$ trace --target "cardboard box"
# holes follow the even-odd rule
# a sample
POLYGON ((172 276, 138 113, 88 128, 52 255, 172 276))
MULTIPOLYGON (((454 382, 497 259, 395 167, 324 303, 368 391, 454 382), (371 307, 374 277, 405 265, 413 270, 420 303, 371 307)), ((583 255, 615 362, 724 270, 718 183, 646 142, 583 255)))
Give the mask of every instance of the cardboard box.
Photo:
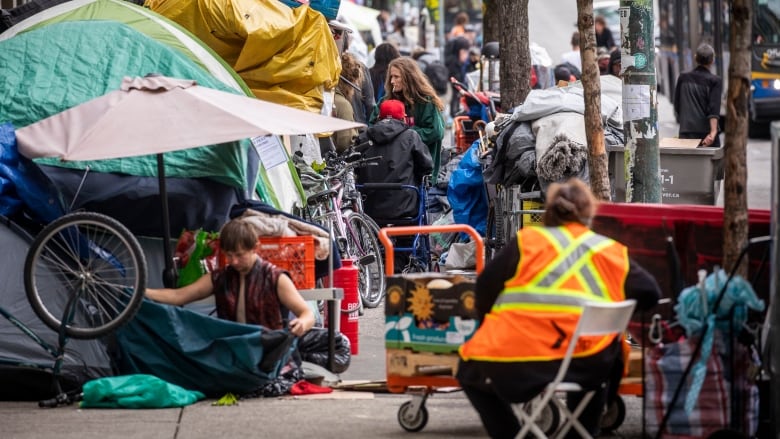
POLYGON ((385 344, 387 349, 410 349, 415 352, 425 352, 448 353, 456 352, 459 346, 471 337, 478 327, 477 314, 475 306, 475 279, 462 275, 428 273, 419 273, 388 277, 385 304, 386 327, 385 332, 385 344))
POLYGON ((457 353, 441 354, 426 352, 421 352, 415 353, 408 349, 386 349, 386 360, 387 376, 394 376, 412 377, 427 376, 455 376, 460 357, 457 353))

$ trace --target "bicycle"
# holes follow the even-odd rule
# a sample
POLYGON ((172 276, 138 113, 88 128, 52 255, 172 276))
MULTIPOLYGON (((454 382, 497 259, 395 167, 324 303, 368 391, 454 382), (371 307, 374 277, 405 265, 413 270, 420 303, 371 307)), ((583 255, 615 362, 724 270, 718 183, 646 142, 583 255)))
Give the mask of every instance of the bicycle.
POLYGON ((369 216, 362 212, 362 202, 361 195, 356 188, 354 176, 354 168, 374 164, 380 158, 360 159, 351 153, 348 161, 342 157, 330 157, 324 175, 301 171, 300 175, 302 183, 313 183, 317 185, 323 185, 326 189, 308 196, 304 215, 309 219, 333 231, 341 254, 355 260, 355 264, 359 269, 359 288, 361 299, 361 307, 374 308, 380 304, 384 295, 385 283, 380 247, 377 239, 379 227, 369 216))
POLYGON ((26 296, 36 315, 50 328, 58 334, 57 347, 49 343, 1 306, 0 314, 52 356, 55 362, 51 366, 12 358, 0 357, 0 363, 8 365, 22 365, 52 373, 56 396, 38 403, 42 407, 53 407, 78 401, 80 397, 77 393, 63 391, 58 376, 65 356, 68 337, 79 339, 98 338, 110 333, 131 319, 141 305, 146 283, 146 261, 140 244, 126 227, 113 218, 93 212, 76 212, 67 214, 44 226, 34 239, 25 231, 6 218, 6 223, 31 241, 25 260, 23 276, 26 296))

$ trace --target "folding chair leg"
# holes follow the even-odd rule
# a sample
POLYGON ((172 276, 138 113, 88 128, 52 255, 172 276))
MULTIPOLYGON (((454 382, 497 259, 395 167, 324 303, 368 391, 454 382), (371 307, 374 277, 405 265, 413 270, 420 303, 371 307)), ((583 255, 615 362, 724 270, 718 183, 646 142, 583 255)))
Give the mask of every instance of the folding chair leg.
POLYGON ((585 408, 595 394, 595 391, 588 391, 572 413, 565 404, 560 399, 554 398, 555 402, 559 409, 560 413, 564 419, 564 422, 559 430, 555 433, 555 438, 564 438, 572 426, 579 434, 583 438, 588 439, 592 439, 592 437, 582 425, 578 419, 585 408))
POLYGON ((545 392, 539 400, 534 399, 522 405, 516 412, 519 416, 522 427, 516 438, 522 439, 530 432, 540 439, 547 439, 547 436, 535 422, 547 405, 552 396, 552 392, 545 392), (531 404, 531 412, 529 415, 524 409, 526 404, 531 404))

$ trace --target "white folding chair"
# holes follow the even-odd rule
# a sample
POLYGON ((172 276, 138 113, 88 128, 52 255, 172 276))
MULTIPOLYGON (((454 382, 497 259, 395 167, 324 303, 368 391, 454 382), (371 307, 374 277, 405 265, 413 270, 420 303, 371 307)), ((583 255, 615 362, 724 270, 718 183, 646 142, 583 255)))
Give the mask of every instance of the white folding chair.
POLYGON ((522 428, 516 438, 524 438, 527 433, 531 432, 538 438, 546 438, 545 433, 537 426, 536 422, 550 400, 557 406, 564 420, 564 424, 557 431, 554 437, 563 438, 572 426, 583 438, 591 439, 592 437, 578 421, 578 417, 595 394, 595 390, 588 391, 572 413, 560 399, 554 396, 556 392, 573 392, 584 391, 578 383, 563 382, 567 372, 579 337, 585 335, 602 335, 614 333, 621 333, 625 331, 636 304, 635 300, 628 300, 621 302, 586 302, 574 333, 572 337, 555 379, 545 387, 540 396, 535 398, 532 410, 528 413, 524 410, 515 410, 521 419, 522 428))

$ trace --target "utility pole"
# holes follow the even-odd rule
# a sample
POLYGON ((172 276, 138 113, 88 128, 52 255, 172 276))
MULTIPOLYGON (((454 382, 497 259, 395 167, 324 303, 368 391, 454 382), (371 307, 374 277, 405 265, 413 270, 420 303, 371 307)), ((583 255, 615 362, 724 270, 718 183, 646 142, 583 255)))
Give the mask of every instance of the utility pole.
POLYGON ((625 161, 626 202, 661 203, 661 179, 659 169, 660 156, 658 139, 657 88, 654 53, 654 34, 652 0, 621 0, 619 9, 621 25, 620 47, 621 53, 621 72, 623 80, 623 101, 624 131, 626 138, 624 157, 625 161))

